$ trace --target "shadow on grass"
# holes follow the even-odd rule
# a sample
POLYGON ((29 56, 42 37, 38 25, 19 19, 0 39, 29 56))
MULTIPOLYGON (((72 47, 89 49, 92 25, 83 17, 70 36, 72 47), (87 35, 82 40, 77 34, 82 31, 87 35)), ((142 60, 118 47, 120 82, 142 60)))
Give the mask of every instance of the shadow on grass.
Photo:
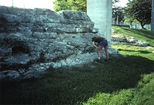
POLYGON ((48 73, 42 76, 42 78, 38 79, 32 79, 19 82, 6 83, 2 82, 1 85, 1 104, 34 104, 65 105, 76 105, 86 101, 97 93, 100 92, 109 93, 117 91, 121 89, 126 89, 135 87, 140 79, 142 74, 148 74, 152 72, 154 72, 154 70, 153 66, 154 62, 145 58, 133 56, 128 56, 126 57, 113 57, 109 62, 97 63, 92 63, 84 65, 69 68, 49 69, 48 73))
POLYGON ((135 51, 137 50, 129 50, 119 49, 117 50, 122 51, 133 52, 137 52, 145 54, 150 54, 152 52, 140 50, 135 51))

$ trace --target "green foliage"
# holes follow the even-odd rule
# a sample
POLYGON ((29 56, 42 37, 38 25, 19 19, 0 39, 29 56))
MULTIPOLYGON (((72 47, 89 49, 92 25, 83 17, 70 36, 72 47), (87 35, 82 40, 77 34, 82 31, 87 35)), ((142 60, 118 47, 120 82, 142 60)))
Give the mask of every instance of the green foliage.
POLYGON ((113 5, 114 4, 120 1, 118 0, 112 0, 113 5))
POLYGON ((128 5, 127 3, 127 8, 125 9, 126 17, 126 18, 130 18, 129 19, 132 23, 135 19, 136 20, 139 22, 140 22, 142 28, 144 29, 144 25, 147 24, 149 24, 151 21, 151 11, 152 7, 151 9, 152 5, 151 7, 152 2, 148 0, 131 0, 133 1, 129 1, 128 5))
MULTIPOLYGON (((75 10, 83 12, 86 12, 87 6, 87 0, 55 0, 54 3, 54 9, 55 11, 66 10, 75 10)), ((117 2, 119 2, 119 0, 112 0, 112 2, 113 4, 117 2)))
POLYGON ((54 9, 55 11, 66 10, 75 10, 83 12, 86 12, 86 0, 55 0, 54 3, 54 9))
POLYGON ((112 18, 114 18, 114 22, 115 24, 119 24, 120 22, 124 22, 124 8, 120 7, 115 7, 113 8, 112 9, 112 18))

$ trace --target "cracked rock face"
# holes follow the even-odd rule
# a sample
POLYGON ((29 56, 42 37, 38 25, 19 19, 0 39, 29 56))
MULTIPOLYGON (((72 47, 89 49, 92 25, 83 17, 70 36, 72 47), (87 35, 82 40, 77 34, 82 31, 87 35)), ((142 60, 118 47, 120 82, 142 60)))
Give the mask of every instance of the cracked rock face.
MULTIPOLYGON (((57 13, 53 11, 46 9, 28 9, 16 8, 0 6, 0 80, 20 80, 40 76, 38 75, 44 73, 50 68, 56 68, 64 66, 69 66, 91 62, 97 57, 96 49, 91 47, 91 40, 93 36, 98 36, 97 29, 94 28, 94 24, 87 15, 87 14, 83 12, 73 11, 61 11, 57 13)), ((110 48, 109 53, 118 54, 117 50, 110 48)))

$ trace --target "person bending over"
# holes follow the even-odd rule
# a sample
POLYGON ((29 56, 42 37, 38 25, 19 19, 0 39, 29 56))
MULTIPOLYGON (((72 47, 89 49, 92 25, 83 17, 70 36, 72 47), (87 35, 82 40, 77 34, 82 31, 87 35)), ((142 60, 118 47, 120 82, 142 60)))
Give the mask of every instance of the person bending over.
POLYGON ((105 38, 101 37, 93 37, 92 39, 92 43, 93 47, 97 48, 98 59, 100 59, 100 52, 103 47, 104 47, 105 52, 106 56, 105 62, 106 60, 107 62, 109 57, 108 50, 108 42, 105 38), (96 41, 99 45, 100 46, 96 46, 95 43, 96 41))

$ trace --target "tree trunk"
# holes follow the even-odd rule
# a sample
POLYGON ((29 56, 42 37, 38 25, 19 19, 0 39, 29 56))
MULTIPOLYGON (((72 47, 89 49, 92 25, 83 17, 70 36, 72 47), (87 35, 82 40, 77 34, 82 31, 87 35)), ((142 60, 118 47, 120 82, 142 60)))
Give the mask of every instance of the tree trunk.
POLYGON ((145 29, 144 27, 145 23, 144 25, 143 22, 140 22, 141 26, 141 29, 145 29))
POLYGON ((118 16, 117 14, 116 20, 116 24, 119 25, 119 21, 118 16))
POLYGON ((151 24, 151 31, 153 31, 154 33, 154 0, 152 0, 152 11, 151 15, 152 13, 151 24))
POLYGON ((144 25, 141 25, 142 28, 141 29, 145 30, 144 25))

